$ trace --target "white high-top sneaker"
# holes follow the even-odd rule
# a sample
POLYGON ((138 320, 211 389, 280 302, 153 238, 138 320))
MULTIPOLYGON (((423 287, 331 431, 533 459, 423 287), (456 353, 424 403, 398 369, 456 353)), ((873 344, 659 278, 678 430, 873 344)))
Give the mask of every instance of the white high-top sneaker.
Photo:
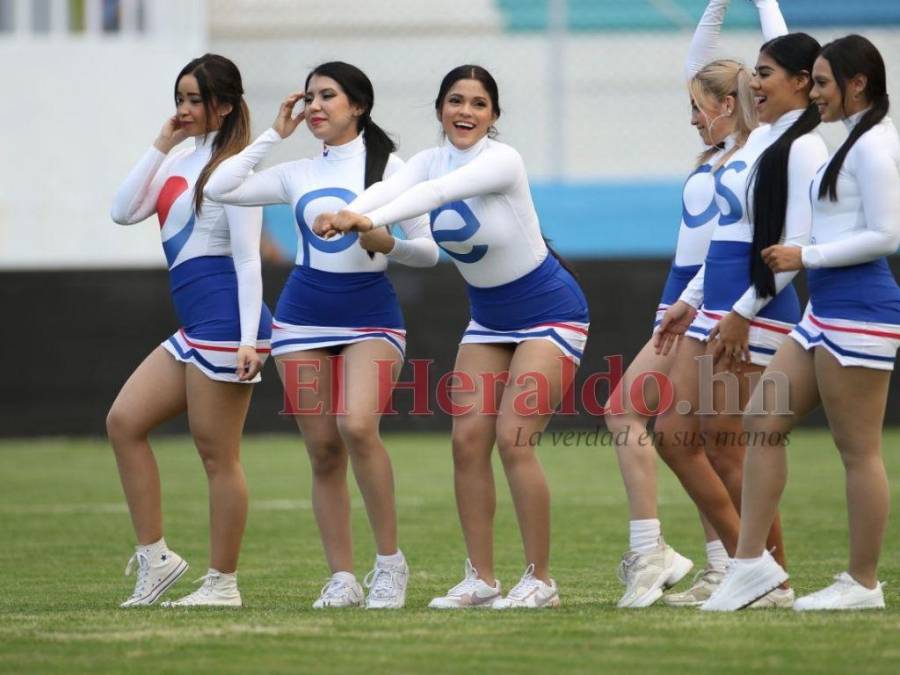
POLYGON ((336 572, 323 587, 319 597, 312 605, 313 609, 359 607, 364 603, 364 592, 354 575, 348 572, 336 572))
POLYGON ((836 582, 821 590, 797 599, 793 604, 794 611, 840 610, 885 609, 883 590, 883 583, 878 582, 875 589, 869 589, 859 583, 847 572, 843 572, 834 577, 836 582))
POLYGON ((501 586, 499 580, 495 580, 495 585, 491 586, 478 577, 477 571, 472 565, 470 559, 465 560, 465 577, 461 582, 450 589, 445 596, 434 598, 429 604, 429 608, 440 609, 490 608, 496 600, 501 597, 501 586))
POLYGON ((207 574, 195 581, 203 582, 202 586, 192 593, 177 600, 164 602, 161 606, 169 608, 178 607, 242 607, 241 596, 237 586, 236 573, 226 574, 210 568, 207 574))
POLYGON ((520 608, 552 608, 559 607, 560 601, 557 584, 552 578, 549 585, 534 576, 534 566, 532 562, 526 569, 519 582, 513 587, 505 598, 500 598, 493 603, 492 608, 500 610, 520 608))
POLYGON ((663 590, 676 584, 689 573, 694 562, 678 553, 661 538, 655 550, 649 552, 629 551, 624 554, 618 569, 618 577, 626 587, 625 592, 616 605, 620 608, 641 608, 650 606, 663 596, 663 590))
POLYGON ((167 549, 164 545, 157 547, 137 547, 135 554, 131 557, 125 569, 125 576, 129 575, 136 564, 136 581, 134 590, 131 596, 119 605, 123 608, 150 605, 154 604, 188 569, 189 565, 176 553, 167 549))
POLYGON ((409 569, 404 557, 401 563, 393 565, 387 565, 377 562, 375 566, 364 579, 364 584, 369 591, 365 604, 366 609, 398 609, 404 607, 409 574, 409 569))

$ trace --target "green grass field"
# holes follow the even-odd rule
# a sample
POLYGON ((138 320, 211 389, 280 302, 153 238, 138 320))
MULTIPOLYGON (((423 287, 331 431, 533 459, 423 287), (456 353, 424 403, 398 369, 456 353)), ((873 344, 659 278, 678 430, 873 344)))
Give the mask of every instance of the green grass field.
MULTIPOLYGON (((309 607, 328 576, 310 508, 309 468, 299 435, 251 437, 245 442, 244 457, 251 493, 250 519, 241 561, 240 580, 244 610, 117 610, 134 581, 121 575, 134 543, 111 452, 102 440, 7 441, 0 444, 0 518, 4 540, 0 553, 0 672, 7 673, 430 673, 593 673, 597 672, 788 673, 900 673, 900 522, 895 518, 887 534, 881 568, 889 609, 883 612, 805 615, 773 610, 714 616, 663 607, 627 611, 614 609, 621 590, 614 571, 627 542, 627 511, 614 455, 608 447, 544 447, 541 452, 553 493, 553 574, 560 585, 563 605, 558 611, 441 613, 424 609, 430 597, 460 580, 465 556, 453 501, 448 437, 444 435, 387 436, 396 471, 401 543, 412 568, 407 610, 379 613, 356 610, 315 612, 309 607)), ((791 478, 782 511, 794 583, 800 593, 821 587, 846 566, 846 527, 842 466, 827 433, 802 431, 791 440, 791 478)), ((193 589, 191 581, 206 572, 206 481, 188 438, 164 438, 155 443, 163 478, 167 542, 193 565, 169 595, 176 597, 193 589)), ((661 465, 661 516, 668 541, 703 565, 703 540, 694 508, 670 474, 661 465)), ((507 588, 516 582, 524 564, 506 483, 498 466, 497 571, 507 588)), ((354 492, 354 523, 358 577, 367 571, 375 554, 361 501, 354 492)), ((900 430, 886 434, 885 451, 896 503, 900 484, 900 430)))

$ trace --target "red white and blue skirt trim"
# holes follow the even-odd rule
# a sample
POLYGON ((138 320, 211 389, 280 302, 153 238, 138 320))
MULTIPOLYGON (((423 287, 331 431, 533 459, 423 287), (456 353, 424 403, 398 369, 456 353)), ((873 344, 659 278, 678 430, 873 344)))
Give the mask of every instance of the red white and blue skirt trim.
POLYGON ((853 366, 892 371, 894 367, 897 351, 900 346, 900 325, 843 319, 819 317, 814 314, 812 304, 809 304, 800 323, 790 332, 790 337, 808 351, 820 346, 829 351, 839 362, 842 366, 853 366))
MULTIPOLYGON (((749 338, 749 347, 751 363, 757 365, 764 366, 768 365, 778 348, 791 331, 793 324, 764 318, 758 316, 750 321, 749 338)), ((728 312, 706 310, 705 305, 698 312, 687 331, 687 336, 694 338, 703 342, 707 342, 710 331, 728 312)))
MULTIPOLYGON (((219 381, 251 384, 261 382, 261 373, 251 380, 241 381, 237 373, 237 354, 240 342, 226 341, 196 340, 188 336, 183 329, 180 329, 160 345, 180 362, 193 365, 203 372, 208 378, 219 381)), ((259 339, 256 347, 257 353, 264 364, 270 352, 270 341, 266 339, 259 339)))
POLYGON ((397 350, 401 358, 405 357, 406 341, 406 330, 402 328, 370 327, 344 327, 301 325, 294 325, 275 319, 272 331, 272 355, 277 356, 293 352, 317 349, 328 349, 369 340, 381 340, 386 342, 397 350))
POLYGON ((551 322, 539 324, 531 327, 508 331, 491 329, 479 324, 476 320, 471 320, 461 340, 461 344, 502 343, 519 343, 530 340, 547 340, 557 346, 564 355, 572 359, 576 365, 580 363, 585 347, 588 335, 589 324, 581 322, 551 322))

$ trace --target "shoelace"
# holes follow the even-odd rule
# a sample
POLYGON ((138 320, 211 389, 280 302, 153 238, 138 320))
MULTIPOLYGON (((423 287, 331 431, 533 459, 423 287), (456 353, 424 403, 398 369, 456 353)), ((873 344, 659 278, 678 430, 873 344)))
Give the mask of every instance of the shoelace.
POLYGON ((448 595, 461 595, 469 592, 473 592, 477 589, 479 580, 477 571, 468 559, 466 560, 465 571, 465 575, 464 579, 448 591, 448 595))
POLYGON ((149 559, 146 554, 140 551, 136 551, 129 560, 125 568, 124 576, 129 576, 137 563, 137 579, 134 591, 132 597, 142 596, 144 587, 146 583, 149 572, 149 559))
POLYGON ((512 588, 507 596, 517 600, 522 600, 528 596, 534 588, 538 587, 541 582, 534 575, 535 566, 532 562, 528 567, 519 582, 512 588))
POLYGON ((719 582, 723 576, 724 578, 724 572, 710 567, 705 567, 694 574, 692 581, 691 586, 695 586, 700 580, 705 580, 709 583, 716 583, 709 577, 716 576, 720 577, 719 582))
POLYGON ((320 596, 325 599, 339 599, 347 595, 350 589, 350 585, 342 580, 332 578, 323 586, 320 592, 320 596))
POLYGON ((366 588, 370 589, 371 595, 377 598, 388 598, 393 595, 395 583, 395 573, 393 569, 375 566, 366 576, 364 580, 364 584, 366 588))
POLYGON ((212 588, 215 582, 219 579, 220 575, 213 573, 208 573, 193 581, 197 583, 203 582, 202 586, 188 596, 203 596, 211 594, 212 588))

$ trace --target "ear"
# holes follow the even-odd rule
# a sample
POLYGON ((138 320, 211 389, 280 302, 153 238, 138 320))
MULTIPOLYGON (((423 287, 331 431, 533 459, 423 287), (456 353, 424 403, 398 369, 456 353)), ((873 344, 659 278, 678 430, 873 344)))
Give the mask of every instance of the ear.
POLYGON ((736 97, 730 94, 724 97, 722 101, 722 107, 723 113, 727 116, 733 115, 736 109, 736 97))
POLYGON ((353 104, 351 107, 352 116, 358 118, 363 116, 364 110, 362 106, 357 105, 353 104))
POLYGON ((847 88, 848 90, 848 94, 853 98, 859 99, 863 96, 868 84, 867 76, 863 74, 858 74, 849 80, 847 88))
POLYGON ((811 77, 809 71, 804 70, 794 76, 796 87, 797 92, 803 91, 807 91, 810 89, 811 81, 811 77))
POLYGON ((216 112, 219 117, 224 117, 230 114, 233 109, 233 105, 229 103, 226 103, 221 105, 217 105, 215 108, 216 112))

